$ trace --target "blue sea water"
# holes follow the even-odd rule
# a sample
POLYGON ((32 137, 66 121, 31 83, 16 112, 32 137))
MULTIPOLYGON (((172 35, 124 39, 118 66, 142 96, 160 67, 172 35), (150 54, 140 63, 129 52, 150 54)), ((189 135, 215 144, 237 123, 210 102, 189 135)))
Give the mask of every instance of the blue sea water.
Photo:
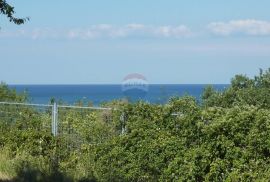
MULTIPOLYGON (((120 99, 127 98, 133 101, 139 100, 143 100, 152 103, 166 103, 170 97, 177 96, 190 95, 200 99, 202 93, 204 89, 207 85, 201 84, 185 85, 187 84, 156 84, 154 85, 149 85, 147 90, 143 94, 137 90, 132 90, 135 92, 128 93, 123 90, 121 85, 10 85, 10 87, 16 89, 19 93, 26 91, 28 94, 32 103, 36 103, 45 104, 49 103, 52 98, 57 100, 61 100, 69 104, 73 104, 77 101, 82 100, 86 102, 90 101, 96 106, 102 104, 100 103, 111 101, 116 99, 120 99)), ((216 84, 212 86, 217 90, 221 90, 225 89, 229 85, 221 84, 216 84)))

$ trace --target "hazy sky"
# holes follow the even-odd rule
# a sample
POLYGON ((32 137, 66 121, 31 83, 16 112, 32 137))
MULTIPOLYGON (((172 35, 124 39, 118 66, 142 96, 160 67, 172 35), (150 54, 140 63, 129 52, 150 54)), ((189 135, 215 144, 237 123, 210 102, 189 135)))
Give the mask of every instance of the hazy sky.
POLYGON ((77 84, 120 83, 127 74, 134 73, 139 73, 144 75, 150 83, 229 83, 233 75, 242 73, 252 76, 258 73, 259 68, 265 69, 270 67, 270 15, 269 10, 270 0, 205 0, 201 1, 191 0, 80 0, 73 1, 69 0, 8 0, 16 9, 16 15, 23 17, 29 16, 31 20, 24 25, 18 26, 10 24, 4 16, 0 16, 0 80, 10 84, 77 84))

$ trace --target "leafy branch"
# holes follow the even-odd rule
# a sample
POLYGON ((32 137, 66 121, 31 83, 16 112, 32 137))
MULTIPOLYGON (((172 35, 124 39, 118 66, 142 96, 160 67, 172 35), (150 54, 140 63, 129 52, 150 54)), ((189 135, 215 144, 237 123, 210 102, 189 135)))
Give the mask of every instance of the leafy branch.
POLYGON ((1 14, 6 15, 10 22, 14 22, 13 23, 18 25, 23 24, 30 19, 29 18, 29 17, 24 18, 20 18, 14 17, 15 11, 14 12, 14 7, 10 5, 5 1, 7 0, 0 0, 0 14, 1 14))

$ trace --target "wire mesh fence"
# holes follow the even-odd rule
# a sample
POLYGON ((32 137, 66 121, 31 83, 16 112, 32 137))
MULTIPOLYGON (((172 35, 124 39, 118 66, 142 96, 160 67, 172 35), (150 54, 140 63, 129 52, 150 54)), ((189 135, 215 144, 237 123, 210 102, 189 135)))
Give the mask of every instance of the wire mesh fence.
MULTIPOLYGON (((127 129, 125 123, 126 119, 126 115, 120 111, 116 114, 114 109, 110 108, 73 106, 63 105, 58 105, 55 103, 49 105, 21 103, 0 102, 0 132, 6 132, 15 129, 20 131, 27 130, 39 131, 48 135, 52 135, 62 141, 58 144, 70 150, 75 149, 79 149, 83 145, 97 145, 104 142, 114 136, 125 133, 127 129)), ((179 113, 176 113, 172 116, 179 116, 179 113)))
POLYGON ((112 124, 112 114, 113 110, 110 108, 93 107, 71 106, 57 105, 56 103, 49 105, 20 103, 0 102, 0 128, 2 132, 14 129, 15 128, 21 130, 31 130, 40 131, 54 136, 61 139, 60 145, 70 150, 80 148, 84 144, 96 145, 104 141, 110 137, 114 131, 112 124))
POLYGON ((108 130, 111 125, 112 121, 112 110, 105 108, 100 108, 72 106, 58 106, 58 132, 57 136, 63 139, 61 144, 65 145, 69 149, 75 149, 79 148, 84 144, 96 145, 102 142, 107 139, 110 135, 110 133, 103 132, 104 130, 108 130))
POLYGON ((42 131, 50 133, 51 131, 51 111, 50 106, 44 105, 33 105, 29 104, 11 103, 5 103, 1 102, 0 105, 0 118, 1 130, 6 130, 15 126, 21 130, 36 129, 34 130, 42 131))

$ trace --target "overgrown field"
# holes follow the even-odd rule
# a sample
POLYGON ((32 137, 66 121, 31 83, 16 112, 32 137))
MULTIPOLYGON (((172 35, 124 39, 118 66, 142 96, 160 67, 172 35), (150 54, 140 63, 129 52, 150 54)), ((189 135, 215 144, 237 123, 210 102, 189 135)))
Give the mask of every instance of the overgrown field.
MULTIPOLYGON (((50 109, 41 112, 29 107, 20 108, 13 106, 0 106, 0 178, 4 181, 269 181, 270 177, 270 69, 251 79, 245 76, 239 75, 234 77, 229 88, 221 92, 215 91, 211 86, 206 88, 200 102, 189 96, 178 98, 172 98, 166 105, 157 105, 140 102, 133 104, 117 101, 103 105, 117 109, 112 111, 82 111, 66 110, 64 114, 59 115, 60 122, 59 136, 53 137, 50 131, 50 109), (124 112, 124 123, 119 119, 124 112), (7 112, 12 114, 7 117, 7 112), (124 127, 125 132, 121 133, 124 127), (171 115, 175 113, 179 115, 171 115)), ((10 101, 25 102, 28 98, 10 89, 3 83, 0 87, 0 101, 10 101)))

